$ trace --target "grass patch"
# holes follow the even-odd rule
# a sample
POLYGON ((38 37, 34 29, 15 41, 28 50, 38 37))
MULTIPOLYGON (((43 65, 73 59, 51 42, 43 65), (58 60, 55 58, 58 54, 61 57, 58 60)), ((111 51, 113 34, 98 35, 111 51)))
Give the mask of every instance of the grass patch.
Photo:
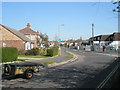
POLYGON ((20 55, 17 57, 24 57, 37 58, 50 58, 50 56, 42 56, 38 55, 34 56, 30 55, 28 56, 24 55, 20 55))
POLYGON ((67 51, 67 55, 70 57, 74 57, 74 55, 68 52, 67 51))
POLYGON ((56 63, 54 62, 40 62, 45 65, 56 63))

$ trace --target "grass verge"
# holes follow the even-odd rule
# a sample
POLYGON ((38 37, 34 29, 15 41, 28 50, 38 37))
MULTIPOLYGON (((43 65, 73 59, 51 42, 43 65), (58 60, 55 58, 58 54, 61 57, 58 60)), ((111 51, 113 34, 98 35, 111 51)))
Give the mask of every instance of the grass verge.
POLYGON ((17 56, 19 57, 23 57, 36 58, 50 58, 50 56, 39 56, 41 55, 33 56, 29 55, 31 56, 21 55, 17 56))
POLYGON ((45 65, 56 63, 54 62, 40 62, 45 65))
POLYGON ((73 56, 74 58, 74 55, 68 52, 67 51, 67 55, 72 58, 73 56))

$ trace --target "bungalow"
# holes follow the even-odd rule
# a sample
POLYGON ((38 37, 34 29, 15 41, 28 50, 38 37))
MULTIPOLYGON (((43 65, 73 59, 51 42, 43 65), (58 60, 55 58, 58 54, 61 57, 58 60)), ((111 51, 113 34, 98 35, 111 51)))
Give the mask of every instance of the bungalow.
POLYGON ((94 44, 95 45, 99 45, 101 48, 104 44, 106 46, 110 46, 115 48, 117 50, 120 46, 120 32, 116 32, 118 33, 114 33, 109 35, 102 35, 96 36, 92 39, 91 37, 89 40, 89 42, 94 44), (93 41, 93 39, 94 39, 94 40, 93 41))
POLYGON ((14 29, 1 24, 0 25, 0 32, 2 32, 2 37, 1 41, 2 43, 2 47, 15 47, 19 50, 28 50, 33 48, 33 46, 34 42, 29 39, 28 38, 24 36, 25 35, 21 33, 14 29))
POLYGON ((107 38, 107 41, 109 41, 109 46, 110 46, 114 47, 117 51, 119 47, 120 49, 120 32, 116 32, 118 33, 114 33, 109 36, 109 38, 107 38))
POLYGON ((108 41, 106 41, 109 36, 110 35, 99 35, 97 36, 93 37, 95 38, 90 38, 89 41, 92 45, 92 43, 95 45, 101 45, 99 46, 107 45, 108 41))

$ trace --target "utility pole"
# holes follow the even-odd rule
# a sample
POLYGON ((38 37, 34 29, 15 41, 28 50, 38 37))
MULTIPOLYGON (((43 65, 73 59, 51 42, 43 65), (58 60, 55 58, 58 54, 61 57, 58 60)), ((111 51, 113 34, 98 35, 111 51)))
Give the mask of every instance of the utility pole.
POLYGON ((92 38, 91 42, 92 42, 91 50, 94 51, 94 24, 92 24, 92 38))
POLYGON ((113 8, 113 12, 120 12, 120 0, 115 1, 113 0, 113 4, 118 4, 118 5, 114 10, 113 8))

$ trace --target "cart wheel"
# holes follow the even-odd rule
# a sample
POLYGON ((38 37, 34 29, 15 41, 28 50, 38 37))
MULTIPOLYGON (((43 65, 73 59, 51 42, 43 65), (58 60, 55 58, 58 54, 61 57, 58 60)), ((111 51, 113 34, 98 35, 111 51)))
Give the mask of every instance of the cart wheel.
POLYGON ((25 74, 25 78, 27 79, 31 79, 33 76, 33 72, 31 71, 26 71, 25 74))
POLYGON ((4 68, 4 72, 6 73, 10 73, 11 69, 10 65, 8 63, 4 68))

